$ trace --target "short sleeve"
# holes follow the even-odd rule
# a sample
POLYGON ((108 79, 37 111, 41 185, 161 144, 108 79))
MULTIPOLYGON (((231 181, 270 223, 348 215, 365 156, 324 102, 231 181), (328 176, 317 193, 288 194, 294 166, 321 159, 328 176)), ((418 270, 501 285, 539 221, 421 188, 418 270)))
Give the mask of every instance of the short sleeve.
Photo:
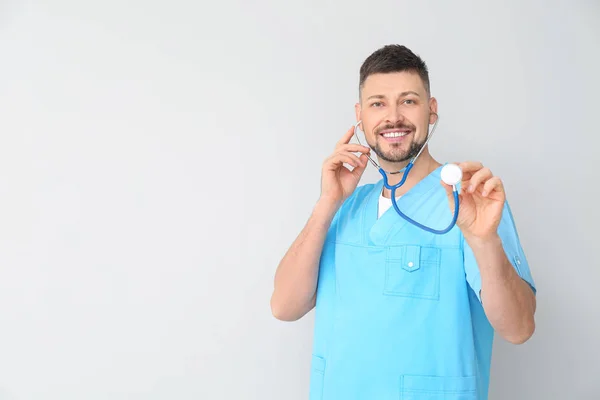
MULTIPOLYGON (((516 226, 509 204, 505 201, 502 217, 498 229, 498 233, 502 241, 503 247, 509 261, 521 278, 525 280, 536 294, 536 288, 527 259, 520 242, 516 226)), ((464 265, 467 281, 481 303, 480 290, 481 292, 481 278, 478 266, 472 250, 463 237, 464 261, 464 265)))

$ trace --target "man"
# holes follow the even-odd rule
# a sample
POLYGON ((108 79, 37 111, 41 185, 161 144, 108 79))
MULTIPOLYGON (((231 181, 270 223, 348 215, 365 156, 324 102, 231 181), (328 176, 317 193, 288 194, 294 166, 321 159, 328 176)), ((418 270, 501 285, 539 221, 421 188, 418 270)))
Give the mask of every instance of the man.
MULTIPOLYGON (((460 210, 455 228, 442 235, 427 232, 407 222, 391 206, 390 191, 380 182, 357 187, 372 149, 385 172, 399 171, 424 147, 403 185, 396 193, 399 207, 406 215, 427 226, 443 230, 451 219, 454 208, 452 188, 441 181, 440 172, 442 164, 433 158, 425 144, 430 125, 436 122, 438 103, 431 95, 426 63, 404 46, 388 45, 376 51, 366 59, 360 70, 359 99, 354 111, 370 147, 349 143, 354 133, 353 127, 340 139, 332 155, 325 160, 322 170, 321 195, 307 223, 277 268, 271 306, 275 318, 291 321, 301 318, 316 305, 315 330, 310 389, 310 400, 435 400, 487 400, 493 336, 495 332, 508 341, 517 344, 525 342, 534 333, 535 287, 505 195, 502 181, 479 162, 458 163, 463 173, 459 200, 460 210)), ((392 186, 400 181, 402 174, 387 174, 392 186)))

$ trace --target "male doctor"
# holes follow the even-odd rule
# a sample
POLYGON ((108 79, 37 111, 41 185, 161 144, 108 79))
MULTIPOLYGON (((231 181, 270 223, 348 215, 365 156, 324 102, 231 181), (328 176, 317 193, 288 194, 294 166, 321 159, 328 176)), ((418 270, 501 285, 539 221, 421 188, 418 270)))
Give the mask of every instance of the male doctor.
MULTIPOLYGON (((436 122, 438 103, 431 95, 427 65, 407 47, 390 44, 375 51, 364 62, 360 70, 359 103, 355 105, 356 117, 370 147, 350 143, 354 129, 346 131, 322 166, 321 194, 308 221, 281 261, 276 271, 271 306, 274 317, 286 321, 296 321, 316 306, 310 386, 310 400, 486 400, 488 395, 493 332, 515 345, 525 342, 534 333, 535 285, 509 208, 501 179, 478 161, 459 162, 462 172, 459 219, 453 229, 442 235, 430 233, 407 222, 391 206, 390 192, 381 181, 356 187, 368 163, 367 154, 375 153, 382 168, 388 172, 401 170, 423 147, 431 125, 436 122)), ((442 182, 440 172, 443 165, 431 156, 426 145, 404 183, 396 192, 399 209, 415 220, 434 229, 444 229, 452 218, 454 203, 451 187, 442 182)), ((402 174, 387 174, 392 186, 400 181, 402 174)))

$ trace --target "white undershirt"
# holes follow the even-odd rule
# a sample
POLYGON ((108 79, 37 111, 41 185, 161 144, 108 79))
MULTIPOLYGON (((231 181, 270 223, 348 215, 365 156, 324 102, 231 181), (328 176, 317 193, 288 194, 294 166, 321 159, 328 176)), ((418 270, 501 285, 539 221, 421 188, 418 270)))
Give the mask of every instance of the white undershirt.
MULTIPOLYGON (((383 196, 383 191, 380 195, 379 199, 378 208, 378 220, 391 206, 392 208, 392 203, 391 198, 387 198, 383 196)), ((402 196, 398 195, 395 200, 397 200, 402 196)))

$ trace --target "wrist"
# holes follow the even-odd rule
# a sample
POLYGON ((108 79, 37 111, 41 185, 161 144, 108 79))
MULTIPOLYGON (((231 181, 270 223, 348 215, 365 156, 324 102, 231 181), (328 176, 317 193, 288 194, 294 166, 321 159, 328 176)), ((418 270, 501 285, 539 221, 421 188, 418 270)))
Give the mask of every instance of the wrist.
POLYGON ((320 197, 313 210, 313 214, 319 217, 323 217, 327 219, 332 219, 335 214, 341 205, 338 201, 324 197, 320 197))
POLYGON ((474 235, 464 235, 465 239, 469 245, 474 251, 477 249, 492 249, 502 245, 501 237, 496 232, 484 236, 474 235))

